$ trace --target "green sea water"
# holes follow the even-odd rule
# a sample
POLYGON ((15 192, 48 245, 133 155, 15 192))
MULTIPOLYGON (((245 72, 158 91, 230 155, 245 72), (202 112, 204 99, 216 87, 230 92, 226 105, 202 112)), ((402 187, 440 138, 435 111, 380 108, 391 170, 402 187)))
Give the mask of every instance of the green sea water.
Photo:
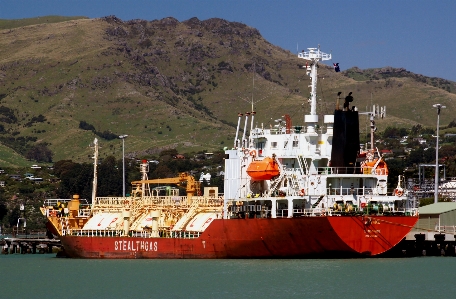
POLYGON ((456 257, 432 257, 385 259, 362 259, 328 260, 315 259, 285 260, 91 260, 56 258, 54 254, 0 255, 0 298, 194 298, 388 298, 455 298, 456 284, 456 257))

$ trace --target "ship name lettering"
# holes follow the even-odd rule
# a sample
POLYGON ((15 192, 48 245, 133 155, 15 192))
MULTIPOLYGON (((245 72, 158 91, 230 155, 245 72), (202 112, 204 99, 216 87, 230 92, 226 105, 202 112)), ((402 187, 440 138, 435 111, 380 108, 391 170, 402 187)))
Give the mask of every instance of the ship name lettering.
POLYGON ((368 233, 375 233, 373 234, 377 233, 380 233, 380 230, 373 230, 369 229, 365 231, 368 233))
POLYGON ((116 241, 114 242, 114 246, 116 251, 158 251, 158 242, 154 241, 156 242, 141 241, 119 240, 121 241, 116 241))
POLYGON ((365 230, 366 234, 365 237, 375 238, 379 236, 376 234, 380 234, 380 230, 373 230, 367 229, 369 230, 365 230))

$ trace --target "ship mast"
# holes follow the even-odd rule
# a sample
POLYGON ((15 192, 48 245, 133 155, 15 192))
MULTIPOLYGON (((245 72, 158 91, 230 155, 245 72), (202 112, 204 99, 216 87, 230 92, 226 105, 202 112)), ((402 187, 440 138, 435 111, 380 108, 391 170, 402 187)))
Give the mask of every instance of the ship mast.
POLYGON ((251 111, 250 113, 252 117, 251 118, 251 122, 249 140, 248 147, 253 147, 253 142, 252 135, 254 123, 254 117, 256 113, 254 110, 254 88, 256 68, 255 63, 254 61, 253 68, 253 76, 252 81, 253 79, 252 86, 252 90, 251 107, 251 111))
POLYGON ((305 115, 305 122, 308 124, 307 129, 307 133, 314 133, 316 125, 318 122, 318 116, 316 112, 317 85, 317 69, 318 61, 323 61, 331 59, 331 54, 324 53, 320 51, 320 47, 316 48, 308 48, 308 52, 303 51, 297 55, 299 56, 297 57, 310 61, 310 66, 306 65, 306 69, 307 73, 310 77, 311 83, 309 86, 311 89, 310 97, 311 107, 310 115, 305 115))

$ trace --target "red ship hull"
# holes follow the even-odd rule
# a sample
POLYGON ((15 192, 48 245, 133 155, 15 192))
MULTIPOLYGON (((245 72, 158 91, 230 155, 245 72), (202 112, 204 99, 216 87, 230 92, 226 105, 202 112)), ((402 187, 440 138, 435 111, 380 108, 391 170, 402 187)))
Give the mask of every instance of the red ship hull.
POLYGON ((109 237, 61 236, 61 241, 68 257, 85 258, 125 259, 134 258, 162 259, 167 258, 202 258, 206 259, 225 258, 290 258, 313 257, 351 257, 376 256, 389 250, 399 243, 417 222, 418 217, 390 216, 333 216, 329 217, 311 217, 268 219, 222 219, 214 220, 206 230, 197 238, 192 239, 174 238, 109 237))

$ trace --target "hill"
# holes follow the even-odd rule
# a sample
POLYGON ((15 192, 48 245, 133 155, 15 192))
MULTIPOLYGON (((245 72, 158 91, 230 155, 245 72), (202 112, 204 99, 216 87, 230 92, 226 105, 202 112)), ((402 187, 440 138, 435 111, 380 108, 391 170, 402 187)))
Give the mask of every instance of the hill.
MULTIPOLYGON (((123 21, 113 16, 100 19, 76 18, 69 20, 47 17, 25 20, 19 27, 0 19, 0 46, 0 141, 4 147, 10 147, 23 156, 35 157, 29 153, 39 152, 38 145, 53 152, 52 161, 67 159, 83 162, 90 162, 91 151, 88 145, 97 136, 101 141, 100 157, 111 155, 120 157, 122 142, 115 137, 122 134, 129 135, 125 143, 128 156, 154 155, 164 149, 176 148, 181 152, 216 150, 233 144, 238 112, 256 110, 255 122, 266 127, 285 114, 291 115, 294 125, 302 124, 304 114, 308 113, 309 80, 302 66, 306 63, 295 54, 267 42, 257 29, 238 23, 215 18, 202 21, 195 18, 180 22, 173 18, 149 21, 141 20, 123 21)), ((427 77, 391 68, 376 70, 360 70, 355 68, 336 74, 331 67, 321 64, 319 70, 319 112, 325 114, 333 113, 336 92, 353 92, 356 106, 363 110, 372 103, 387 107, 387 119, 376 122, 380 128, 390 125, 411 126, 418 123, 427 126, 435 126, 435 114, 431 108, 434 103, 444 104, 450 109, 456 108, 455 83, 441 79, 427 77)), ((449 113, 441 113, 441 124, 449 123, 454 117, 449 113)), ((50 159, 47 153, 43 160, 50 159)))

